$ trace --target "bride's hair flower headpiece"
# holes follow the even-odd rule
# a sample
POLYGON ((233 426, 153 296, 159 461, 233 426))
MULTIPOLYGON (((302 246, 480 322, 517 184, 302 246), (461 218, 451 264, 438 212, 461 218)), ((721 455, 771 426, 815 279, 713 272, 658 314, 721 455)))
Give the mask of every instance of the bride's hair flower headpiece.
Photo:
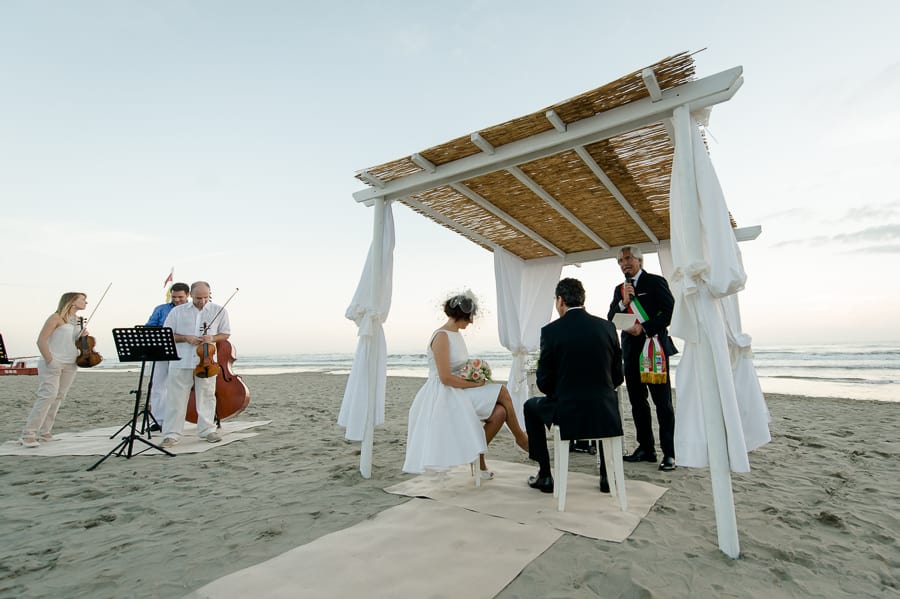
POLYGON ((464 292, 453 295, 447 301, 445 305, 452 309, 458 309, 467 315, 474 316, 477 310, 477 299, 471 290, 465 290, 464 292))

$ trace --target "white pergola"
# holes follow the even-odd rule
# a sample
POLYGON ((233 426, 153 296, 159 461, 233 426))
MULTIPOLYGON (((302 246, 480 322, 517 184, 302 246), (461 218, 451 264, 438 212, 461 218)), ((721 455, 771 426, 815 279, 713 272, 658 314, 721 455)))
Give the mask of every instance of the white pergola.
POLYGON ((749 336, 742 333, 736 295, 746 279, 736 242, 757 238, 761 227, 737 228, 729 214, 700 133, 700 125, 711 107, 732 98, 743 82, 741 66, 694 80, 692 56, 680 53, 604 86, 531 114, 356 174, 370 186, 354 194, 355 201, 374 207, 373 240, 364 272, 347 316, 359 324, 359 344, 339 417, 348 439, 362 441, 360 472, 365 479, 371 476, 374 426, 384 421, 386 346, 382 325, 389 313, 394 231, 391 202, 399 202, 493 252, 497 279, 500 340, 513 354, 509 391, 520 405, 528 391, 516 382, 524 380, 525 356, 536 349, 540 330, 551 310, 535 308, 532 298, 549 298, 563 265, 613 258, 623 245, 639 246, 645 253, 657 252, 676 299, 671 333, 686 342, 677 378, 676 455, 680 466, 709 466, 712 478, 720 549, 735 559, 740 554, 729 471, 749 471, 748 451, 768 442, 768 415, 752 364, 749 336))

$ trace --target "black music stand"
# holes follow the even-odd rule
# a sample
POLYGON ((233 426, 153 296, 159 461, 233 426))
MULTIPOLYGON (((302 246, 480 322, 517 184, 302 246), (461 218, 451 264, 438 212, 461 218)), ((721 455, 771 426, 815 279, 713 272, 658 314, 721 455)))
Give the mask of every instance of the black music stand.
POLYGON ((3 341, 2 335, 0 335, 0 364, 7 365, 12 364, 12 361, 8 359, 8 358, 4 342, 3 341))
POLYGON ((140 412, 141 394, 146 362, 171 361, 180 359, 177 353, 172 329, 167 327, 160 328, 152 327, 136 327, 134 328, 116 328, 112 330, 118 356, 120 362, 142 362, 138 388, 129 392, 135 395, 134 409, 131 421, 121 428, 130 428, 130 434, 123 437, 121 442, 104 457, 87 470, 93 470, 112 455, 121 456, 125 454, 126 459, 154 448, 174 458, 174 454, 142 437, 137 432, 137 423, 140 412), (138 452, 134 452, 134 443, 135 439, 149 446, 138 452))
MULTIPOLYGON (((151 370, 149 374, 149 381, 147 387, 145 402, 139 413, 141 423, 139 432, 140 436, 146 433, 148 439, 152 439, 150 420, 159 427, 159 423, 152 413, 150 406, 150 402, 152 394, 154 374, 157 360, 151 362, 151 370)), ((110 439, 117 437, 122 431, 130 426, 131 422, 126 422, 123 426, 110 436, 110 439)), ((145 325, 136 325, 136 328, 149 328, 145 325)), ((151 328, 161 329, 160 325, 151 328)), ((125 331, 131 329, 121 329, 125 331)))

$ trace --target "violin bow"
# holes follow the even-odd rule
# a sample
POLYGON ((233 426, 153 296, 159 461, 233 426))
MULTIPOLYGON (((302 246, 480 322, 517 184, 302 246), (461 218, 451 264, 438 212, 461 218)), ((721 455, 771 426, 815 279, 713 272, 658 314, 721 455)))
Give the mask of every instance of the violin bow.
POLYGON ((110 282, 106 289, 103 293, 100 299, 95 306, 90 315, 87 319, 84 319, 84 324, 89 323, 91 319, 96 312, 103 300, 107 294, 113 282, 110 282))
POLYGON ((208 329, 214 322, 219 316, 228 304, 238 292, 240 288, 235 288, 235 291, 231 295, 224 303, 220 308, 213 318, 209 323, 204 323, 204 327, 208 330, 208 329))

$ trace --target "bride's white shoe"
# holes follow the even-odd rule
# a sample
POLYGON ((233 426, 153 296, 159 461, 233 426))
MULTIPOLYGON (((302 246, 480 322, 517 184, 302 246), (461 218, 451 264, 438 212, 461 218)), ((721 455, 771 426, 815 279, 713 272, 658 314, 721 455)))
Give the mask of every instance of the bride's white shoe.
MULTIPOLYGON (((495 475, 494 471, 488 470, 482 470, 478 469, 477 474, 483 480, 490 480, 494 479, 495 475)), ((470 464, 471 475, 476 477, 476 470, 474 464, 470 464)))

